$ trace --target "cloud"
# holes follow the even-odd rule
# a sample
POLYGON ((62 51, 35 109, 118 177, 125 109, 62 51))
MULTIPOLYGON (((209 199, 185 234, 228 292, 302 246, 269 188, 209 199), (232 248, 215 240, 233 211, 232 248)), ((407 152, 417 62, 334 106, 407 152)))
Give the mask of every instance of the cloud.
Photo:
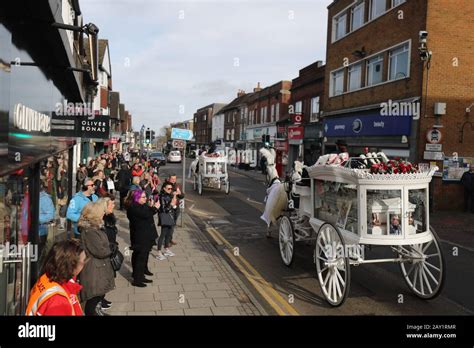
POLYGON ((136 0, 81 0, 81 7, 85 22, 93 22, 100 27, 100 37, 109 39, 113 76, 114 89, 120 91, 122 101, 133 115, 135 128, 139 128, 143 124, 157 130, 168 123, 191 118, 197 109, 214 102, 230 102, 236 95, 238 89, 252 90, 258 81, 264 87, 280 81, 296 78, 298 70, 318 60, 325 60, 326 31, 327 27, 327 6, 332 0, 251 0, 231 0, 209 1, 195 0, 169 1, 136 0), (185 113, 180 115, 180 105, 184 105, 185 113))

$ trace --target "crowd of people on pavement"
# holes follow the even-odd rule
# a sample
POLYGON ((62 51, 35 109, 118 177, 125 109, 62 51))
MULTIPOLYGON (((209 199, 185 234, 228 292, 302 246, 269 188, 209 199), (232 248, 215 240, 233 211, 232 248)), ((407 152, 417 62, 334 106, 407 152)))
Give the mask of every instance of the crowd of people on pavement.
MULTIPOLYGON (((174 173, 162 181, 159 177, 159 166, 156 161, 148 161, 144 158, 130 158, 130 153, 105 153, 85 164, 80 164, 76 172, 76 193, 65 207, 65 218, 71 222, 73 234, 67 240, 45 247, 46 234, 40 230, 40 242, 43 248, 42 274, 32 289, 26 315, 71 315, 104 316, 113 303, 106 299, 106 295, 115 288, 115 278, 123 260, 123 256, 119 251, 117 239, 117 219, 114 213, 116 197, 119 201, 119 209, 125 211, 129 221, 132 276, 132 285, 136 287, 145 287, 153 281, 145 276, 153 276, 148 267, 148 262, 153 246, 157 248, 157 260, 161 261, 174 256, 172 246, 177 244, 173 239, 174 229, 179 213, 180 203, 185 197, 174 173)), ((48 201, 43 204, 45 212, 40 212, 40 219, 48 220, 50 212, 47 208, 52 204, 48 201)), ((42 198, 48 200, 47 194, 42 198)))

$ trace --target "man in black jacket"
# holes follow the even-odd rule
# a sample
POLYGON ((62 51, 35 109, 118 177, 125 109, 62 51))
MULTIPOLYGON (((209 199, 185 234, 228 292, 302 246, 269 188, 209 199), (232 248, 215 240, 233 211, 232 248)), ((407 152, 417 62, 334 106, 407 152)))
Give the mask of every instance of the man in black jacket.
POLYGON ((465 211, 468 212, 469 210, 469 203, 470 205, 470 209, 471 213, 474 213, 474 163, 470 165, 470 170, 464 173, 461 179, 461 183, 463 184, 464 188, 464 193, 465 211))
POLYGON ((120 193, 120 210, 124 210, 124 200, 130 188, 132 180, 132 177, 131 172, 128 166, 128 164, 124 163, 123 162, 122 166, 117 175, 117 187, 120 193))

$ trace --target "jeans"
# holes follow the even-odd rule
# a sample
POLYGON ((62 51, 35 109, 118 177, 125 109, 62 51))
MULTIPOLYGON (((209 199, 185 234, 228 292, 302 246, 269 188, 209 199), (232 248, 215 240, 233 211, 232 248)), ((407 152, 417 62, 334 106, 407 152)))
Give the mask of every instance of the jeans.
POLYGON ((101 295, 103 296, 97 296, 90 299, 86 301, 84 312, 85 315, 88 316, 92 316, 97 315, 96 312, 96 308, 100 301, 101 302, 105 297, 105 295, 101 295))
POLYGON ((161 229, 161 233, 158 240, 158 250, 161 251, 163 243, 164 240, 164 245, 167 249, 170 245, 174 229, 174 227, 172 226, 162 226, 161 229))

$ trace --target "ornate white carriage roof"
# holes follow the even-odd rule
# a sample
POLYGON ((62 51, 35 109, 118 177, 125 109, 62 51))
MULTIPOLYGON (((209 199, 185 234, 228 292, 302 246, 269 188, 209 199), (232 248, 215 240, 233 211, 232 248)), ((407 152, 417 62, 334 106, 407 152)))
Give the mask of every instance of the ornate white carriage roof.
POLYGON ((438 169, 438 167, 431 167, 429 171, 416 173, 398 174, 373 174, 367 169, 357 169, 347 168, 336 165, 325 165, 319 166, 305 167, 310 177, 318 180, 339 182, 352 184, 377 185, 395 185, 418 184, 422 184, 430 182, 434 174, 438 169))
POLYGON ((204 163, 226 163, 228 162, 228 158, 225 154, 225 156, 213 157, 202 155, 200 156, 199 157, 199 162, 204 163))

